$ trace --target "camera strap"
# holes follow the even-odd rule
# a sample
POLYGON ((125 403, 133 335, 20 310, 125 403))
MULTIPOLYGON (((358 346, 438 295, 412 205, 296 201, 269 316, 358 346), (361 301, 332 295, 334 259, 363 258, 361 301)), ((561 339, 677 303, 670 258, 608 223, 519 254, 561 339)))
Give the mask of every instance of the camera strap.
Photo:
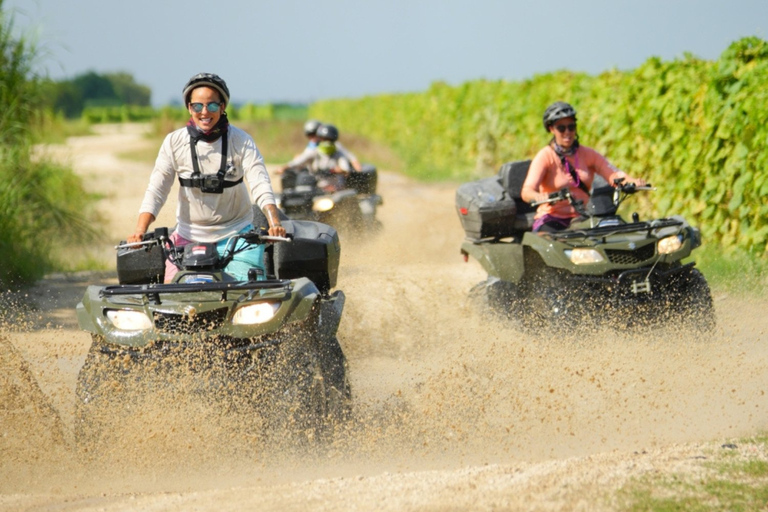
POLYGON ((224 178, 226 171, 228 147, 228 131, 225 131, 222 136, 222 151, 221 162, 219 170, 215 176, 218 180, 219 186, 214 189, 205 190, 207 187, 203 176, 200 170, 199 161, 196 149, 196 145, 199 139, 190 136, 190 146, 193 168, 192 178, 183 178, 179 177, 180 186, 199 188, 204 192, 215 193, 221 193, 224 188, 229 188, 239 184, 243 181, 242 177, 236 181, 225 181, 224 178))

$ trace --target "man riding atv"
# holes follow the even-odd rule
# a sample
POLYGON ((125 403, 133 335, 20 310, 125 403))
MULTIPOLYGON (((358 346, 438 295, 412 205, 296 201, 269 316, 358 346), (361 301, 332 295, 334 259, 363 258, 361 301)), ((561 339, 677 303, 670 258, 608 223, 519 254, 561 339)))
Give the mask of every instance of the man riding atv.
POLYGON ((319 178, 318 186, 326 191, 335 191, 345 189, 345 177, 348 173, 360 171, 360 165, 356 159, 351 159, 346 152, 341 151, 338 146, 339 132, 334 125, 322 124, 315 130, 315 136, 318 144, 314 147, 308 146, 304 151, 278 170, 278 174, 283 174, 287 169, 306 168, 319 178))
POLYGON ((632 178, 609 163, 607 159, 593 149, 579 144, 577 129, 576 111, 570 104, 558 101, 548 107, 543 116, 543 124, 545 129, 552 134, 552 138, 547 146, 541 149, 532 161, 521 192, 522 199, 529 203, 539 202, 532 231, 552 231, 566 229, 579 214, 568 201, 548 202, 549 195, 567 187, 575 199, 587 202, 590 196, 590 190, 596 174, 603 177, 607 183, 614 184, 616 179, 623 178, 625 183, 633 183, 639 186, 645 185, 645 180, 632 178))

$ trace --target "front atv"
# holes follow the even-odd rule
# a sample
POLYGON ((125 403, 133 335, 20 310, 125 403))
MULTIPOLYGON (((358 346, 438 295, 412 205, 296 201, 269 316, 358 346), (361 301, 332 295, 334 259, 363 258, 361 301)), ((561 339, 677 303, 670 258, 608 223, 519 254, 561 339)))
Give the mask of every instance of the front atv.
POLYGON ((563 231, 533 233, 533 205, 526 205, 519 196, 530 161, 503 165, 498 177, 465 184, 457 190, 457 208, 467 236, 460 250, 466 259, 470 256, 479 261, 488 274, 488 280, 478 285, 473 292, 495 311, 519 321, 527 328, 581 328, 604 324, 622 328, 666 324, 707 331, 715 327, 714 310, 708 285, 694 263, 685 261, 701 243, 699 232, 679 217, 641 221, 635 213, 628 222, 616 213, 623 200, 640 190, 650 188, 618 183, 613 187, 596 182, 590 204, 579 205, 566 190, 553 194, 548 201, 571 201, 582 214, 582 219, 563 231))
MULTIPOLYGON (((140 247, 122 247, 118 253, 118 286, 89 286, 77 310, 80 327, 92 334, 93 344, 78 376, 75 432, 78 443, 92 452, 117 441, 121 426, 151 395, 172 400, 181 393, 220 407, 228 414, 238 414, 251 432, 258 431, 261 437, 293 435, 301 440, 322 437, 349 414, 350 390, 346 373, 346 361, 336 336, 344 305, 344 293, 335 288, 340 249, 337 233, 331 226, 308 221, 282 221, 291 238, 265 245, 266 269, 253 269, 247 281, 237 281, 224 271, 228 258, 220 258, 204 244, 192 244, 174 253, 181 270, 171 283, 161 284, 169 243, 166 230, 158 230, 140 247)), ((268 238, 256 232, 232 240, 232 252, 251 245, 264 245, 268 238)))

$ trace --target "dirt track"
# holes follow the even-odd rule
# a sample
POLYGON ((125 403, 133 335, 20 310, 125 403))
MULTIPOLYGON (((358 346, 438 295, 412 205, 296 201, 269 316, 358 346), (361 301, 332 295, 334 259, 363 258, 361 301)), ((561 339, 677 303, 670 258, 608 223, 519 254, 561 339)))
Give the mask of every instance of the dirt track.
MULTIPOLYGON (((191 446, 159 461, 163 452, 136 448, 140 464, 97 469, 77 463, 70 448, 75 381, 89 344, 89 337, 77 330, 74 307, 88 283, 109 281, 110 274, 52 276, 16 302, 32 301, 40 309, 23 315, 0 331, 2 387, 0 409, 0 509, 17 510, 371 510, 612 510, 616 504, 602 498, 629 478, 651 472, 685 470, 693 474, 703 471, 702 461, 728 439, 764 430, 768 424, 765 375, 768 364, 766 305, 715 293, 719 330, 707 343, 670 330, 639 337, 599 332, 580 340, 536 339, 476 314, 464 301, 470 287, 485 276, 477 264, 463 262, 457 250, 463 237, 453 206, 454 185, 416 185, 397 175, 383 173, 380 179, 384 231, 377 238, 360 243, 342 238, 342 266, 338 285, 348 296, 339 339, 349 359, 358 426, 339 438, 330 452, 310 460, 282 453, 242 460, 218 458, 191 446)), ((136 130, 123 128, 93 138, 74 138, 63 153, 94 190, 104 194, 103 211, 116 237, 94 252, 108 259, 115 241, 131 232, 150 167, 116 159, 114 153, 145 144, 136 130)), ((160 221, 171 225, 174 205, 168 204, 160 221)), ((206 440, 203 425, 192 439, 206 440)))

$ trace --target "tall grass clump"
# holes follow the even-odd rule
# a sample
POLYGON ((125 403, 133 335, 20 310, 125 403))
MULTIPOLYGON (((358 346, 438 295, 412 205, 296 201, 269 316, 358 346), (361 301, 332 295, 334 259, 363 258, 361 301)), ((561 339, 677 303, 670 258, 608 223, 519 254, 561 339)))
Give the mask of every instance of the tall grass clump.
POLYGON ((33 71, 33 65, 37 56, 35 45, 25 37, 14 35, 12 15, 7 12, 0 0, 0 110, 3 114, 0 118, 0 221, 0 252, 3 256, 3 263, 0 267, 0 282, 4 287, 31 282, 57 267, 57 249, 66 243, 83 239, 84 235, 94 233, 88 220, 90 201, 79 179, 71 170, 44 160, 32 158, 32 142, 36 125, 41 118, 40 81, 33 71))

